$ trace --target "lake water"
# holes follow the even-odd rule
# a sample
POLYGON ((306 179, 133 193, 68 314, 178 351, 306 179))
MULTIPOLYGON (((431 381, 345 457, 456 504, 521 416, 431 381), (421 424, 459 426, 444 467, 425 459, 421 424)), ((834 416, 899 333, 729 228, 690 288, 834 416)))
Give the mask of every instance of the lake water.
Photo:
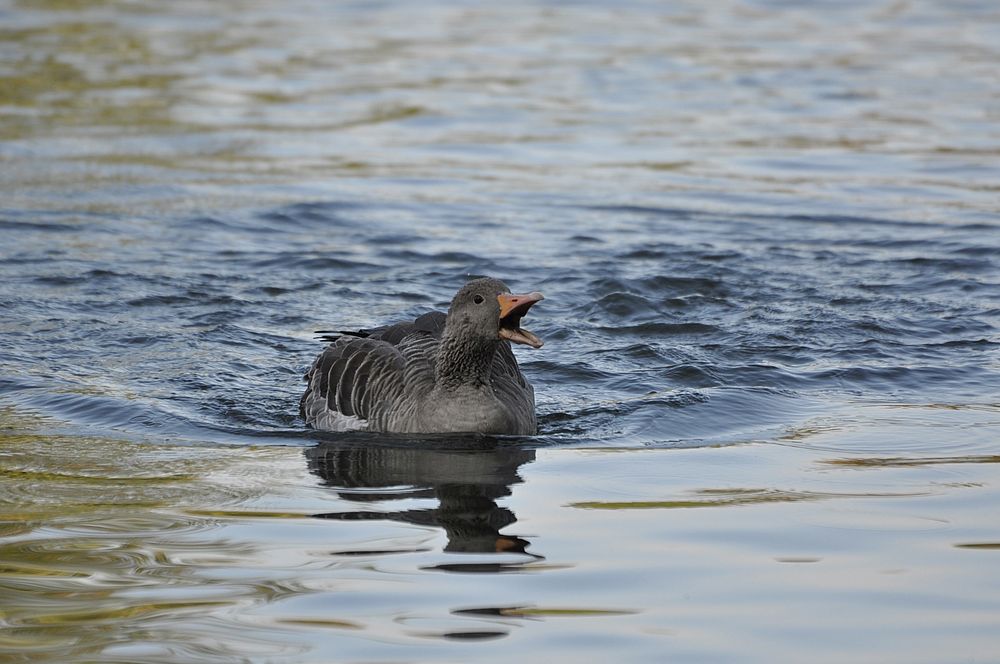
POLYGON ((349 2, 0 0, 0 660, 44 662, 1000 662, 1000 10, 989 0, 841 2, 349 2), (314 433, 297 418, 302 375, 322 347, 313 330, 376 325, 445 305, 467 276, 486 274, 546 296, 525 321, 547 344, 516 352, 537 393, 541 434, 531 438, 410 438, 314 433))

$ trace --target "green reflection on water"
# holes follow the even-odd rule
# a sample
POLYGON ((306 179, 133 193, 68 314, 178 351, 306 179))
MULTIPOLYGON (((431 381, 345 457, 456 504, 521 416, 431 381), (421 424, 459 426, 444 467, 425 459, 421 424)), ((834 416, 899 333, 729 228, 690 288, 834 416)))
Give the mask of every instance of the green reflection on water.
POLYGON ((289 590, 261 581, 232 582, 223 571, 255 558, 257 547, 226 538, 211 518, 194 514, 250 501, 264 493, 271 460, 298 455, 286 450, 155 445, 95 436, 79 436, 53 431, 50 421, 5 407, 0 411, 0 539, 0 649, 51 661, 104 660, 103 653, 121 643, 143 642, 180 660, 225 654, 274 653, 296 648, 251 635, 227 616, 241 607, 269 602, 289 590), (191 621, 206 626, 203 636, 191 637, 191 621))
POLYGON ((572 503, 568 506, 583 509, 618 510, 654 509, 680 509, 729 506, 823 500, 835 498, 910 497, 929 494, 925 492, 901 493, 842 493, 807 491, 789 491, 774 489, 703 489, 695 492, 705 498, 684 500, 638 501, 582 501, 572 503))
POLYGON ((176 124, 170 113, 174 98, 167 89, 179 76, 157 70, 153 66, 158 60, 143 34, 109 22, 64 22, 54 21, 42 28, 0 29, 0 41, 21 51, 20 58, 8 64, 0 78, 0 107, 6 106, 12 109, 0 112, 0 139, 25 138, 78 127, 161 128, 176 124))
POLYGON ((312 517, 310 513, 271 511, 247 510, 222 510, 192 509, 184 512, 193 516, 223 518, 246 519, 302 519, 312 517))
POLYGON ((277 623, 309 627, 318 627, 344 629, 359 630, 365 629, 364 625, 346 620, 311 618, 289 618, 285 619, 279 619, 277 623))
POLYGON ((115 4, 120 5, 125 4, 118 0, 17 0, 17 5, 26 9, 57 11, 61 12, 68 11, 77 11, 115 4))
POLYGON ((1000 455, 968 455, 966 456, 942 457, 876 457, 846 458, 825 460, 821 462, 829 465, 862 468, 903 467, 920 466, 928 466, 954 464, 987 464, 1000 463, 1000 455))

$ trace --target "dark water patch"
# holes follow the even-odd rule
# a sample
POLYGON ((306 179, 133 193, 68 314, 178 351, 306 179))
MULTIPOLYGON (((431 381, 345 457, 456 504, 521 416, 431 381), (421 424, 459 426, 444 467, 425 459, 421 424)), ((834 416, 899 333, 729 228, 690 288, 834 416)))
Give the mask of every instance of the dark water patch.
MULTIPOLYGON (((285 288, 277 286, 262 286, 257 289, 258 293, 269 296, 276 297, 290 293, 295 291, 290 288, 285 288)), ((312 287, 319 287, 319 283, 312 287)))
POLYGON ((994 223, 975 223, 971 224, 961 224, 954 227, 960 230, 975 231, 986 231, 995 234, 998 232, 998 226, 994 223))
POLYGON ((1000 542, 968 542, 955 544, 955 548, 970 550, 985 550, 989 551, 1000 550, 1000 542))
POLYGON ((926 276, 912 281, 907 284, 912 289, 928 293, 933 292, 961 291, 967 293, 978 292, 984 290, 991 294, 997 290, 999 284, 992 282, 986 282, 969 278, 941 278, 926 276))
MULTIPOLYGON (((708 365, 685 364, 667 368, 661 376, 670 384, 690 388, 698 388, 713 387, 725 384, 722 372, 708 365)), ((742 382, 747 381, 748 376, 741 372, 738 380, 742 382)), ((774 383, 770 381, 766 384, 773 385, 774 383)))
POLYGON ((829 305, 837 307, 850 307, 867 305, 875 301, 871 298, 858 296, 838 296, 829 301, 829 305))
POLYGON ((679 220, 687 220, 701 216, 700 212, 689 209, 652 207, 636 205, 595 205, 591 206, 585 206, 586 209, 598 212, 617 213, 646 216, 660 217, 679 220))
POLYGON ((554 383, 571 382, 575 383, 584 382, 593 383, 605 380, 611 377, 610 373, 596 369, 587 363, 579 361, 573 362, 562 362, 558 363, 544 360, 530 360, 523 363, 524 368, 530 368, 533 375, 537 376, 540 383, 550 382, 554 383))
POLYGON ((0 230, 7 231, 53 232, 57 233, 68 232, 72 232, 80 229, 77 225, 69 223, 62 224, 49 221, 18 221, 0 218, 0 230))
MULTIPOLYGON (((273 354, 290 353, 299 350, 294 338, 280 334, 233 323, 223 323, 201 331, 197 334, 207 340, 218 341, 243 347, 259 346, 263 350, 273 354)), ((250 356, 244 356, 245 366, 250 367, 250 356)))
POLYGON ((932 349, 936 347, 957 348, 970 348, 980 350, 989 350, 993 348, 1000 347, 1000 342, 985 338, 979 339, 957 340, 951 340, 939 343, 924 344, 925 347, 932 349))
POLYGON ((119 287, 134 289, 138 286, 171 286, 171 279, 162 275, 146 273, 139 271, 118 271, 99 269, 86 269, 88 262, 59 261, 58 270, 63 273, 42 275, 33 278, 34 282, 44 286, 63 287, 77 287, 79 292, 106 297, 109 293, 108 289, 119 287), (78 269, 73 270, 74 263, 78 269))
POLYGON ((481 607, 451 610, 452 615, 511 617, 525 618, 550 616, 555 617, 576 617, 629 615, 637 611, 626 609, 592 608, 521 606, 504 606, 500 607, 481 607))
POLYGON ((899 328, 891 328, 878 321, 870 319, 857 321, 853 326, 856 330, 865 333, 885 337, 894 337, 899 335, 903 331, 899 328))
POLYGON ((377 247, 396 246, 396 247, 415 244, 426 243, 428 238, 417 234, 401 233, 377 233, 371 236, 367 236, 363 239, 366 243, 377 247))
MULTIPOLYGON (((918 238, 908 238, 886 237, 881 236, 876 238, 847 238, 830 243, 836 246, 856 249, 877 249, 883 251, 893 251, 903 249, 914 249, 938 251, 943 247, 947 247, 947 243, 938 239, 918 238)), ((862 256, 868 255, 859 253, 855 255, 862 256)))
POLYGON ((509 635, 509 631, 497 630, 489 631, 467 631, 445 632, 438 634, 428 633, 421 636, 436 637, 443 638, 449 640, 472 641, 491 640, 505 637, 509 635))
POLYGON ((660 275, 638 280, 639 287, 652 292, 671 295, 703 295, 707 294, 723 298, 726 294, 726 289, 723 283, 717 279, 700 277, 685 277, 660 275))
POLYGON ((82 278, 80 277, 64 275, 53 275, 51 276, 42 276, 33 278, 36 283, 47 286, 70 286, 75 285, 81 282, 82 278))
POLYGON ((708 334, 719 331, 716 326, 703 323, 689 322, 668 323, 662 322, 650 322, 641 324, 620 326, 600 326, 598 329, 606 333, 614 335, 628 335, 645 336, 653 339, 663 336, 676 336, 708 334))
MULTIPOLYGON (((926 223, 897 219, 830 214, 824 215, 789 214, 787 215, 780 215, 776 218, 785 221, 800 223, 832 225, 839 227, 862 226, 889 227, 895 227, 913 229, 922 229, 927 227, 926 223)), ((768 218, 766 216, 756 218, 768 218)))
POLYGON ((282 252, 252 261, 250 265, 257 268, 275 268, 285 271, 295 271, 299 269, 322 272, 323 271, 331 271, 335 273, 350 273, 357 270, 366 270, 376 267, 374 264, 330 255, 304 255, 299 252, 282 252))
POLYGON ((619 258, 629 260, 643 260, 662 259, 667 257, 671 254, 668 250, 644 248, 645 249, 635 249, 618 255, 619 258))
MULTIPOLYGON (((791 394, 800 391, 822 390, 833 386, 823 379, 811 375, 806 371, 800 371, 787 364, 758 364, 724 364, 713 367, 706 379, 718 380, 718 384, 733 387, 759 387, 786 391, 791 394)), ((777 360, 782 359, 780 355, 762 353, 757 357, 764 356, 777 360)))
POLYGON ((595 280, 589 284, 591 290, 597 295, 609 295, 615 293, 630 291, 629 285, 623 280, 613 278, 604 277, 595 280))
POLYGON ((92 269, 85 273, 84 277, 92 279, 117 278, 131 279, 140 278, 143 276, 132 273, 119 272, 107 269, 92 269))
POLYGON ((189 290, 184 293, 172 294, 161 294, 149 295, 127 301, 126 304, 131 307, 155 307, 164 306, 169 307, 182 304, 195 304, 202 307, 237 306, 246 302, 238 297, 222 294, 211 294, 205 291, 189 290))
MULTIPOLYGON (((954 247, 950 252, 966 256, 991 258, 995 259, 997 251, 997 246, 965 246, 959 245, 954 247)), ((998 228, 990 227, 990 230, 996 232, 998 228)))
POLYGON ((957 366, 890 366, 886 367, 870 366, 864 367, 860 366, 830 369, 817 372, 811 375, 811 379, 829 386, 851 391, 857 394, 872 392, 888 396, 896 394, 918 393, 930 384, 938 387, 951 386, 965 389, 972 393, 976 392, 979 387, 986 387, 990 381, 989 371, 975 365, 957 366))
POLYGON ((137 336, 125 337, 120 340, 120 343, 127 346, 150 346, 159 342, 159 339, 155 337, 141 335, 137 336))
POLYGON ((274 224, 276 228, 282 229, 304 227, 310 228, 317 227, 355 227, 357 223, 356 218, 349 214, 360 207, 356 202, 342 201, 314 201, 297 203, 279 209, 260 213, 257 218, 274 224))
POLYGON ((486 266, 491 265, 490 261, 476 255, 462 252, 449 252, 427 253, 410 250, 384 249, 380 252, 381 256, 399 261, 411 261, 416 263, 437 264, 466 265, 475 266, 479 269, 486 269, 486 266))
POLYGON ((638 343, 622 347, 618 347, 611 349, 602 349, 590 352, 600 355, 604 355, 611 354, 615 360, 629 360, 634 362, 638 365, 645 365, 654 366, 658 364, 668 363, 670 360, 669 353, 662 353, 655 346, 644 343, 638 343))
POLYGON ((423 303, 431 304, 432 298, 424 293, 402 291, 403 292, 394 292, 392 296, 404 302, 423 303))
POLYGON ((667 298, 663 303, 664 306, 669 309, 684 309, 690 307, 694 298, 667 298))
POLYGON ((732 251, 716 251, 718 252, 706 253, 698 253, 698 259, 705 261, 720 263, 726 261, 738 260, 742 256, 738 252, 732 251))
POLYGON ((618 279, 605 277, 590 283, 590 290, 600 298, 618 298, 622 300, 637 297, 645 297, 652 301, 662 302, 666 299, 673 299, 695 297, 709 297, 721 301, 726 295, 726 290, 722 281, 712 278, 674 276, 670 275, 657 275, 636 279, 618 279))
MULTIPOLYGON (((242 292, 247 295, 262 295, 272 298, 278 298, 282 296, 301 293, 323 289, 329 285, 323 281, 304 282, 298 279, 294 283, 287 283, 287 285, 269 285, 259 286, 248 289, 242 292)), ((287 320, 305 320, 300 316, 291 316, 287 320)))
POLYGON ((193 294, 173 294, 171 295, 161 294, 149 295, 127 301, 126 304, 131 307, 148 307, 171 306, 181 304, 201 303, 201 298, 193 294))
POLYGON ((186 321, 182 327, 200 332, 205 330, 214 331, 220 329, 224 329, 226 325, 242 318, 245 314, 228 310, 221 311, 208 311, 201 313, 188 314, 185 318, 186 321))
POLYGON ((614 319, 630 319, 639 315, 656 313, 657 307, 644 297, 638 295, 620 292, 615 292, 603 296, 588 306, 588 314, 592 317, 596 314, 614 319))
POLYGON ((210 216, 198 216, 182 220, 178 225, 182 228, 188 228, 200 232, 211 232, 215 231, 230 232, 252 232, 262 230, 253 225, 241 223, 235 219, 225 219, 220 217, 210 216))

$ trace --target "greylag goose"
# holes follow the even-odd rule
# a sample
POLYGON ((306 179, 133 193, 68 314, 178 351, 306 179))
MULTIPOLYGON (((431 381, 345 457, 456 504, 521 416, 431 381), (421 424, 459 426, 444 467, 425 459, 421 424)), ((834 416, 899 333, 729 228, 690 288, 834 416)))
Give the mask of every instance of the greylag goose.
POLYGON ((448 313, 434 311, 410 321, 368 330, 340 334, 317 358, 305 377, 308 385, 300 401, 300 414, 310 427, 331 431, 362 430, 401 433, 476 432, 480 433, 528 435, 537 433, 533 388, 522 375, 509 342, 540 348, 543 343, 536 335, 520 327, 520 321, 532 305, 544 298, 540 292, 516 295, 500 280, 480 277, 465 284, 453 298, 448 313))

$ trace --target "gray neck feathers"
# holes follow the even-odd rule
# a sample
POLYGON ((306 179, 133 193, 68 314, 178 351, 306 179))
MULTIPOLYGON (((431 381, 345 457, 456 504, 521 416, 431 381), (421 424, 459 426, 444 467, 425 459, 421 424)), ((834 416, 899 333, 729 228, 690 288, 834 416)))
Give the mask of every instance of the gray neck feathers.
POLYGON ((499 338, 490 339, 476 333, 468 321, 448 319, 438 350, 435 372, 437 385, 446 389, 454 389, 465 386, 478 387, 489 385, 495 351, 500 342, 499 338))

